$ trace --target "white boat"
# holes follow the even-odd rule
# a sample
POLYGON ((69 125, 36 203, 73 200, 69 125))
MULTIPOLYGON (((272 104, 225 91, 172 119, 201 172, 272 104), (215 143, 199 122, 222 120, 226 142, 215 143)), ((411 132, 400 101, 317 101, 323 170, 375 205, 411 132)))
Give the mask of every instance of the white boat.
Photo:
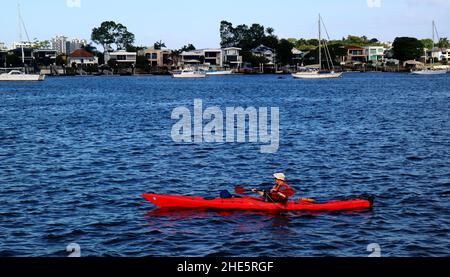
MULTIPOLYGON (((12 70, 8 73, 6 73, 0 74, 0 81, 42 81, 45 79, 45 75, 41 74, 30 74, 17 70, 12 70)), ((28 43, 30 40, 26 31, 25 25, 22 18, 20 9, 20 5, 18 5, 18 12, 20 40, 22 42, 22 34, 21 36, 22 29, 22 25, 25 30, 25 34, 26 32, 27 34, 28 43)), ((22 65, 25 65, 25 57, 23 43, 22 44, 21 42, 22 61, 22 65)))
MULTIPOLYGON (((438 67, 434 65, 434 58, 432 54, 431 53, 430 62, 430 68, 427 68, 419 70, 411 71, 411 74, 416 75, 442 75, 447 73, 447 69, 438 69, 438 67)), ((437 34, 437 28, 434 20, 432 23, 432 37, 433 43, 432 52, 435 48, 435 31, 437 34)), ((425 64, 426 62, 427 56, 426 49, 425 52, 425 64)), ((439 39, 439 34, 438 36, 438 41, 439 39)))
POLYGON ((442 70, 426 69, 422 69, 424 70, 412 71, 411 74, 416 75, 439 75, 446 74, 447 72, 447 70, 442 70))
POLYGON ((173 78, 205 78, 207 75, 205 71, 201 70, 187 69, 182 69, 184 70, 173 71, 172 74, 173 78))
POLYGON ((42 81, 45 79, 45 75, 39 74, 26 74, 18 70, 13 70, 8 73, 6 73, 0 74, 0 81, 42 81))
POLYGON ((291 75, 297 79, 322 79, 337 78, 342 77, 343 73, 341 72, 336 72, 333 70, 334 66, 331 56, 330 52, 326 43, 327 42, 322 42, 322 18, 319 13, 319 20, 318 24, 319 30, 319 64, 316 70, 311 68, 304 71, 300 71, 291 75), (324 47, 325 51, 327 64, 329 65, 328 71, 324 71, 322 67, 322 43, 324 43, 324 47))
POLYGON ((233 74, 233 70, 210 70, 206 72, 206 75, 211 76, 229 75, 231 75, 233 74))
POLYGON ((342 76, 343 74, 344 73, 340 72, 337 73, 333 71, 329 72, 312 71, 310 72, 299 72, 292 74, 293 77, 299 79, 315 79, 334 78, 338 78, 342 76))

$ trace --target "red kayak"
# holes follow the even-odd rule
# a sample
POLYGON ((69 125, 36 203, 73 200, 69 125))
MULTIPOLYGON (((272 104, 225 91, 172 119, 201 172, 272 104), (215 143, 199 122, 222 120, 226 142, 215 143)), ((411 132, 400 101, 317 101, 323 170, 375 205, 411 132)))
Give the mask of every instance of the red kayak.
POLYGON ((170 195, 163 195, 151 193, 147 193, 142 195, 148 201, 161 208, 205 209, 234 210, 283 211, 337 211, 346 210, 369 209, 373 207, 373 198, 369 199, 342 200, 340 201, 331 201, 323 203, 315 203, 300 201, 290 201, 286 203, 273 203, 267 202, 260 198, 243 196, 244 197, 235 197, 227 199, 219 198, 207 198, 186 196, 170 195))

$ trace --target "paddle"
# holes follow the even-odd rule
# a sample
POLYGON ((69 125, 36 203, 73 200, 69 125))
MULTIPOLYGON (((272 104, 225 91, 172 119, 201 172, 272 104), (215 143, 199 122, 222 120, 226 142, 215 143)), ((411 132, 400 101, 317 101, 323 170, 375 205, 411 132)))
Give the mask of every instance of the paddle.
MULTIPOLYGON (((238 194, 244 194, 252 191, 246 188, 241 185, 237 185, 236 187, 235 185, 235 193, 238 194)), ((317 201, 311 198, 300 198, 299 201, 303 202, 307 202, 314 203, 317 201)), ((291 194, 290 196, 292 196, 291 194)))

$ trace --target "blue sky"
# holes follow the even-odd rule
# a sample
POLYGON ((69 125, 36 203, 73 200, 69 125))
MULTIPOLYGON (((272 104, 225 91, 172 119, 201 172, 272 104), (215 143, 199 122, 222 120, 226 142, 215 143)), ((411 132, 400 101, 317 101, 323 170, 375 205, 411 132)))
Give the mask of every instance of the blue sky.
POLYGON ((198 48, 219 46, 219 22, 226 19, 236 25, 258 23, 273 27, 279 37, 316 37, 316 29, 317 13, 322 13, 331 38, 340 38, 349 34, 378 38, 384 41, 391 41, 397 36, 413 36, 422 38, 431 36, 431 21, 435 19, 441 37, 450 37, 450 0, 368 0, 381 2, 381 7, 369 8, 366 0, 229 0, 172 0, 168 1, 138 0, 68 0, 73 1, 80 1, 80 7, 69 7, 66 0, 11 0, 2 2, 0 21, 0 41, 9 45, 14 41, 18 40, 17 5, 20 1, 23 16, 30 38, 47 39, 59 34, 74 37, 89 39, 91 30, 105 20, 113 20, 127 26, 136 36, 136 45, 152 45, 155 41, 164 40, 169 48, 178 48, 187 43, 192 43, 198 48))

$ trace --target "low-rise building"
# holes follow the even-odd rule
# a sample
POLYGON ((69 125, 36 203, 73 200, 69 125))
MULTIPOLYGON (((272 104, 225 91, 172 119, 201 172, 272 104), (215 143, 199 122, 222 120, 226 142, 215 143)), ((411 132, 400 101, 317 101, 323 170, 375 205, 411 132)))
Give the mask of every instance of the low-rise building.
POLYGON ((56 62, 57 52, 56 50, 48 49, 37 49, 35 50, 34 50, 33 54, 36 64, 41 65, 48 66, 53 64, 56 62))
POLYGON ((33 48, 34 44, 30 42, 14 42, 12 46, 12 49, 17 49, 26 48, 28 49, 33 48))
POLYGON ((145 56, 149 63, 151 67, 160 67, 160 68, 164 67, 169 68, 173 66, 172 54, 172 50, 166 49, 156 49, 152 47, 145 50, 140 51, 139 54, 141 56, 145 56))
POLYGON ((68 58, 67 63, 70 65, 94 65, 98 64, 98 58, 91 53, 83 49, 78 49, 68 55, 68 58))
POLYGON ((5 50, 7 50, 6 44, 4 42, 0 42, 0 51, 5 50))
POLYGON ((33 53, 34 49, 30 48, 17 48, 12 50, 11 51, 10 49, 9 54, 13 54, 19 58, 20 60, 21 66, 22 64, 22 60, 24 65, 31 66, 33 65, 33 59, 34 61, 33 53))
POLYGON ((0 50, 0 67, 4 67, 6 68, 7 66, 6 59, 8 52, 7 50, 0 50))
POLYGON ((294 65, 298 65, 302 64, 304 57, 307 53, 308 52, 304 52, 296 48, 293 48, 291 52, 292 52, 293 56, 292 61, 294 65))
POLYGON ((384 55, 386 49, 382 46, 364 46, 364 54, 367 58, 367 61, 372 62, 383 62, 385 57, 385 53, 384 55))
POLYGON ((221 49, 215 49, 209 48, 211 49, 202 49, 189 51, 185 51, 180 54, 181 59, 179 64, 184 67, 186 66, 199 65, 212 68, 223 67, 223 58, 221 49))
POLYGON ((442 48, 435 47, 435 48, 426 51, 427 59, 428 60, 432 58, 439 61, 448 60, 450 59, 450 49, 442 48))
POLYGON ((137 53, 135 52, 128 52, 124 50, 120 50, 118 51, 110 52, 106 52, 105 55, 105 63, 108 63, 109 60, 115 60, 120 64, 127 64, 131 66, 135 66, 137 58, 137 53))
POLYGON ((365 53, 365 49, 358 46, 349 45, 342 47, 347 50, 347 55, 346 55, 342 57, 342 62, 346 64, 363 63, 367 61, 367 57, 365 53))
POLYGON ((227 47, 229 48, 224 48, 222 49, 223 61, 224 66, 225 66, 232 69, 236 69, 241 68, 243 61, 242 57, 240 54, 241 48, 233 47, 227 47))
POLYGON ((268 61, 267 63, 268 65, 272 65, 276 63, 276 51, 273 49, 263 45, 261 45, 251 50, 252 54, 255 56, 261 57, 265 57, 268 61))

